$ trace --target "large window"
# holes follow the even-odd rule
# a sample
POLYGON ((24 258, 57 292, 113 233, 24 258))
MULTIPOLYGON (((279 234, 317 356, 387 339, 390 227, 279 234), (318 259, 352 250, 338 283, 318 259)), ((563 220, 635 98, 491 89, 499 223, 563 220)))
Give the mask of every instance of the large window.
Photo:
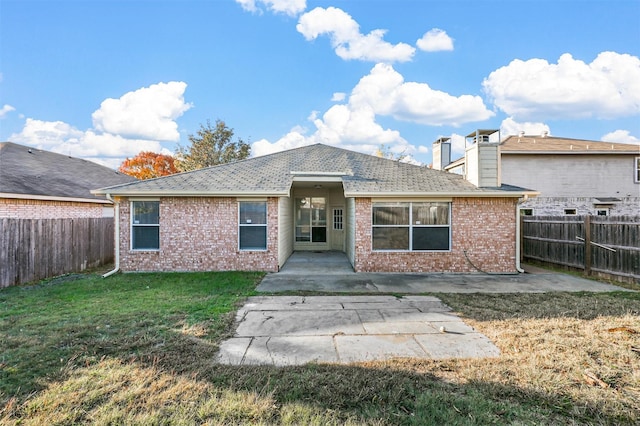
POLYGON ((239 246, 240 250, 267 250, 267 202, 239 202, 239 246))
POLYGON ((635 160, 635 182, 640 183, 640 157, 636 157, 635 160))
POLYGON ((131 248, 134 250, 159 250, 159 201, 131 201, 132 216, 131 227, 131 248))
POLYGON ((326 206, 326 199, 322 197, 295 198, 295 242, 327 243, 327 229, 326 206))
POLYGON ((442 202, 401 202, 397 203, 374 203, 372 213, 372 228, 373 250, 422 251, 443 251, 450 250, 450 203, 442 202))

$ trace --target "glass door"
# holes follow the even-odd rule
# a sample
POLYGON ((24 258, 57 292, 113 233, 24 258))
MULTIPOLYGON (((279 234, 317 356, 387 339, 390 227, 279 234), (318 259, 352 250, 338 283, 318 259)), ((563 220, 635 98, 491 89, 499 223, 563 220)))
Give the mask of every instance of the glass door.
POLYGON ((327 243, 326 197, 303 197, 295 199, 295 242, 327 243))

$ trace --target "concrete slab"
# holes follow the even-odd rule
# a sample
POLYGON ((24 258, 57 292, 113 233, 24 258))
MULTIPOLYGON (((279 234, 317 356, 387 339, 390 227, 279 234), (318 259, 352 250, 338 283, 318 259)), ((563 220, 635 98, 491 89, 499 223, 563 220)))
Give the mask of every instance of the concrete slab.
POLYGON ((296 299, 277 296, 261 296, 257 298, 250 298, 237 316, 238 322, 235 336, 221 344, 217 361, 224 364, 241 365, 267 364, 280 366, 305 364, 311 362, 346 363, 404 357, 432 358, 498 356, 500 352, 487 339, 450 312, 450 308, 432 296, 395 297, 391 296, 313 296, 296 299), (441 325, 446 327, 446 334, 439 331, 441 325), (307 305, 301 310, 299 305, 307 305))

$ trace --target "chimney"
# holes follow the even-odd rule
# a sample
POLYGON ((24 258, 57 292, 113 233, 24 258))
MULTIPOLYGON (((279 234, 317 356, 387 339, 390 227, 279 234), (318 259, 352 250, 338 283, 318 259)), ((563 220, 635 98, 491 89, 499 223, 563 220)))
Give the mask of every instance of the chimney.
POLYGON ((451 143, 449 137, 441 137, 432 144, 433 162, 433 168, 437 170, 444 170, 445 167, 451 163, 451 143))
POLYGON ((473 143, 465 149, 465 178, 477 187, 488 187, 493 188, 501 186, 500 140, 499 130, 479 130, 467 136, 467 138, 472 138, 476 141, 481 141, 481 143, 473 143), (491 141, 491 137, 498 132, 498 139, 491 141))

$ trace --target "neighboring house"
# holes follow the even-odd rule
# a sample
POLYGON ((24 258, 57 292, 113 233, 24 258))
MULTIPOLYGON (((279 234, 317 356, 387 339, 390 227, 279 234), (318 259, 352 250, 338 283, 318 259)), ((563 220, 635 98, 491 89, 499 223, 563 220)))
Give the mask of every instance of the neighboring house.
MULTIPOLYGON (((504 183, 535 189, 540 192, 539 196, 521 204, 522 214, 545 215, 640 215, 640 145, 635 145, 553 137, 546 135, 524 135, 510 136, 498 144, 499 132, 495 130, 481 130, 467 136, 468 150, 475 145, 475 140, 480 141, 480 150, 498 150, 500 161, 497 169, 504 183)), ((434 159, 434 168, 464 175, 468 169, 468 153, 462 158, 450 163, 450 142, 446 137, 434 142, 434 152, 443 153, 434 159)))
POLYGON ((113 217, 113 203, 104 197, 95 195, 89 191, 94 188, 138 181, 136 179, 95 163, 89 161, 8 142, 1 142, 0 147, 0 217, 38 219, 52 218, 113 217))
POLYGON ((320 144, 309 146, 190 172, 96 190, 95 194, 108 195, 116 200, 116 224, 119 243, 116 253, 116 267, 124 271, 278 270, 295 250, 335 250, 345 252, 355 271, 422 272, 478 272, 513 273, 518 270, 517 203, 521 197, 536 195, 533 191, 503 185, 497 180, 485 179, 476 186, 461 176, 320 144))

